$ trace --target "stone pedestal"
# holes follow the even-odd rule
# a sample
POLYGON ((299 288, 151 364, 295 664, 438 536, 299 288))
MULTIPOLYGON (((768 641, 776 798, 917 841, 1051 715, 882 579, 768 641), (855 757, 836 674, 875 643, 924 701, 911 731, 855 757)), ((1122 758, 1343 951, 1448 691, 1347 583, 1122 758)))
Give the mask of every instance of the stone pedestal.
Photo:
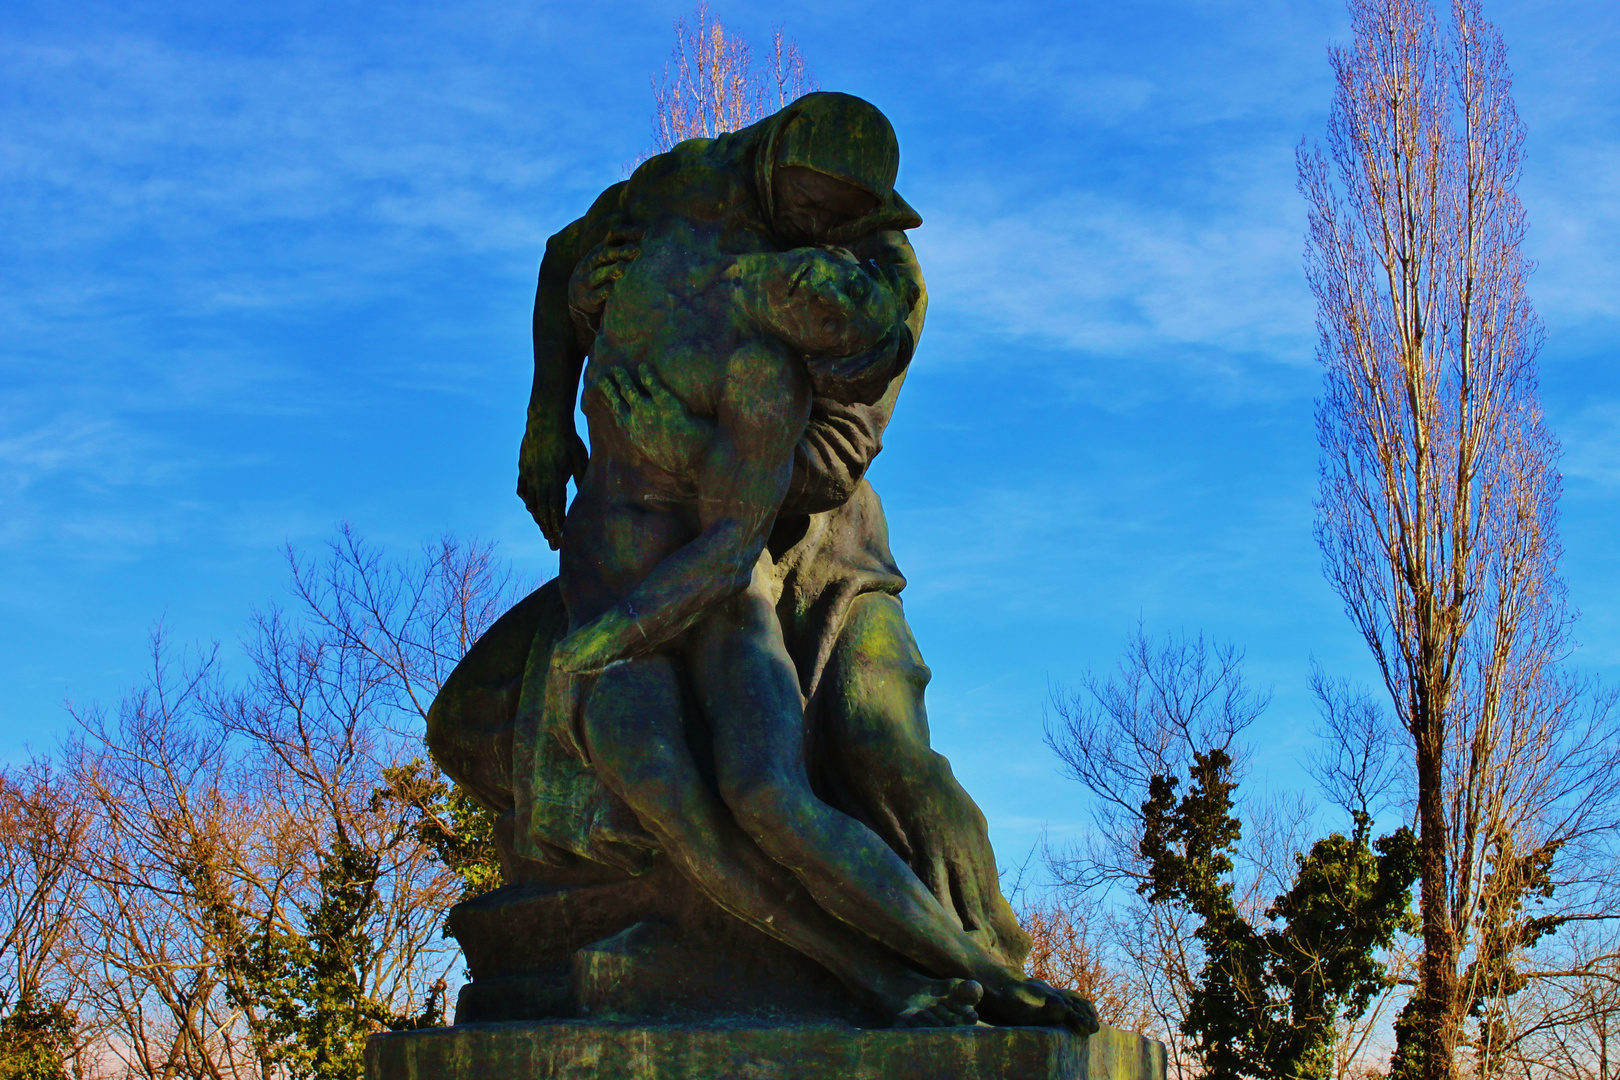
POLYGON ((461 989, 455 1017, 459 1024, 565 1019, 666 1023, 747 1016, 766 1024, 786 1020, 882 1024, 883 1017, 866 1015, 831 974, 809 959, 720 911, 663 862, 644 877, 564 886, 533 884, 509 886, 452 908, 449 921, 465 955, 472 980, 461 989))
POLYGON ((476 1024, 372 1036, 366 1051, 365 1080, 1165 1080, 1164 1046, 1137 1035, 1106 1028, 1086 1039, 1056 1028, 951 1028, 867 1030, 834 1023, 765 1025, 753 1023, 620 1024, 578 1020, 476 1024))
POLYGON ((372 1036, 366 1055, 366 1080, 1165 1080, 1164 1048, 1158 1042, 1108 1028, 1086 1039, 1057 1028, 974 1027, 894 1030, 882 1027, 883 1017, 866 1015, 824 968, 715 909, 665 865, 634 879, 514 885, 457 906, 449 916, 473 977, 460 994, 454 1027, 372 1036))

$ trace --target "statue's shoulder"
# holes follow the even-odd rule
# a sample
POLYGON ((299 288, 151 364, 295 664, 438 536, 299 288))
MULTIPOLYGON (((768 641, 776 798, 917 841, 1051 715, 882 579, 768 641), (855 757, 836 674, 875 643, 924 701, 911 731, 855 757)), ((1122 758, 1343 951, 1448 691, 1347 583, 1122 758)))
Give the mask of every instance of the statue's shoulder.
POLYGON ((751 174, 729 155, 714 154, 715 139, 691 139, 642 163, 631 176, 621 199, 625 218, 640 223, 650 223, 672 216, 695 222, 720 222, 751 206, 756 200, 751 174))

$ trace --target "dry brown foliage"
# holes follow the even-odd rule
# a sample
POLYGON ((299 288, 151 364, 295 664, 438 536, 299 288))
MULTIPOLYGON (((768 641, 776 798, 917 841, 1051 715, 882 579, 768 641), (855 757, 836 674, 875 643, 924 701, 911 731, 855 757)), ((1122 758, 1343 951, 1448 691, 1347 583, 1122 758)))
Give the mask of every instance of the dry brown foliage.
POLYGON ((1034 941, 1025 965, 1027 973, 1056 987, 1077 990, 1094 1003, 1102 1024, 1137 1031, 1145 1024, 1141 1005, 1133 1002, 1124 976, 1105 958, 1098 936, 1092 929, 1080 897, 1071 895, 1024 901, 1017 910, 1020 923, 1034 941))
POLYGON ((287 1037, 252 984, 264 958, 252 943, 267 934, 298 936, 323 898, 334 849, 351 852, 373 900, 362 911, 367 946, 353 953, 357 994, 389 1016, 417 1017, 455 969, 455 944, 442 936, 444 910, 460 895, 461 881, 436 857, 424 834, 423 803, 438 781, 421 747, 421 718, 450 669, 516 595, 488 546, 441 541, 415 560, 389 559, 345 528, 322 560, 289 559, 294 607, 256 613, 246 640, 246 676, 227 679, 216 648, 183 653, 155 634, 147 678, 113 709, 75 709, 79 730, 55 758, 0 777, 0 1014, 30 995, 71 1004, 85 1048, 77 1067, 87 1075, 233 1078, 290 1076, 287 1037))
POLYGON ((19 1001, 46 996, 65 996, 70 988, 62 985, 63 947, 71 931, 72 918, 82 893, 83 881, 72 872, 88 825, 85 809, 48 760, 38 758, 17 771, 0 771, 0 1015, 19 1001))
POLYGON ((700 0, 689 23, 683 18, 674 23, 676 42, 670 64, 665 64, 661 79, 654 80, 653 154, 665 152, 686 139, 709 138, 750 125, 818 87, 795 43, 785 37, 781 27, 773 28, 771 44, 763 63, 757 62, 753 48, 744 36, 729 30, 711 14, 706 0, 700 0))
POLYGON ((73 1018, 73 1030, 66 1033, 71 1046, 63 1047, 74 1059, 68 1063, 76 1073, 84 1072, 97 1031, 93 1016, 83 1014, 77 1004, 82 996, 81 969, 73 952, 86 883, 77 868, 91 820, 78 790, 48 758, 37 757, 15 770, 0 770, 0 1016, 60 1008, 73 1018))

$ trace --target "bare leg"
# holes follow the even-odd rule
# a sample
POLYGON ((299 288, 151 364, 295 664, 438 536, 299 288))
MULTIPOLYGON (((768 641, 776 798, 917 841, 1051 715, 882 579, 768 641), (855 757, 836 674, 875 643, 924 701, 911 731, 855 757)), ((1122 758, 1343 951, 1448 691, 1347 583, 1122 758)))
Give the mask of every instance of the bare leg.
POLYGON ((585 708, 585 730, 594 763, 605 783, 629 804, 681 871, 723 909, 826 966, 865 1003, 904 1024, 947 1025, 975 1023, 979 986, 963 978, 928 978, 886 959, 872 943, 826 914, 791 875, 764 855, 703 783, 685 741, 680 696, 671 660, 656 656, 613 666, 601 676, 585 708))
MULTIPOLYGON (((854 600, 819 685, 815 703, 816 742, 830 798, 866 822, 908 863, 962 927, 1007 968, 1020 972, 1031 942, 1002 894, 983 813, 956 780, 947 759, 931 749, 923 694, 930 676, 904 618, 899 598, 874 592, 854 600)), ((1022 1023, 1038 994, 1063 998, 1067 1021, 1083 1030, 1095 1029, 1095 1009, 1081 995, 1026 979, 1022 988, 1010 982, 991 991, 981 1011, 1002 1023, 1022 1023)))
POLYGON ((931 748, 923 694, 930 676, 907 626, 899 598, 883 593, 868 593, 853 601, 811 706, 814 751, 829 800, 865 822, 902 856, 961 926, 1010 966, 1021 967, 1031 943, 999 889, 999 879, 983 813, 955 778, 949 762, 931 748))
POLYGON ((741 826, 773 860, 793 871, 823 908, 895 950, 927 972, 977 980, 998 1022, 1017 1024, 1067 1024, 1083 1031, 1095 1026, 1088 1006, 1024 976, 972 938, 890 847, 862 823, 819 800, 811 791, 805 766, 802 705, 795 670, 784 646, 775 611, 762 588, 754 587, 715 610, 695 631, 689 657, 695 688, 714 729, 717 772, 722 796, 741 826))

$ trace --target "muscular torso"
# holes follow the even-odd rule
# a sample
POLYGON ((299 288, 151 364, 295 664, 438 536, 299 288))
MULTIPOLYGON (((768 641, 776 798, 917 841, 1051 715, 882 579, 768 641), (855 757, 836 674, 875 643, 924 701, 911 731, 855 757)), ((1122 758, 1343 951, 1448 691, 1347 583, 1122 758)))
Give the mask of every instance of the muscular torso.
MULTIPOLYGON (((589 469, 567 516, 561 571, 573 629, 616 607, 620 626, 632 609, 667 612, 652 631, 660 642, 691 621, 697 608, 747 577, 739 558, 758 552, 785 497, 816 507, 845 499, 877 447, 900 377, 876 405, 847 407, 859 424, 822 416, 827 437, 814 439, 807 374, 784 358, 776 342, 752 329, 725 299, 724 266, 737 256, 779 249, 758 217, 745 177, 680 152, 656 157, 549 245, 536 306, 537 397, 542 416, 553 370, 565 377, 569 335, 563 333, 567 270, 612 227, 640 230, 640 252, 614 288, 597 333, 579 344, 590 353, 583 402, 592 442, 589 469), (643 458, 598 399, 600 378, 612 368, 649 363, 693 414, 713 418, 721 434, 700 466, 684 477, 665 473, 643 458)), ((902 232, 888 232, 856 242, 853 252, 899 296, 913 339, 921 325, 924 303, 920 276, 902 232)), ((635 646, 639 629, 613 631, 611 651, 635 646)))
MULTIPOLYGON (((723 276, 740 252, 729 250, 717 225, 667 218, 646 230, 639 255, 614 288, 583 376, 582 409, 589 425, 593 474, 597 461, 612 462, 615 483, 647 489, 625 493, 629 499, 690 502, 695 498, 694 477, 671 475, 651 464, 617 424, 613 412, 603 405, 603 380, 615 369, 648 366, 692 414, 713 419, 721 412, 733 353, 746 341, 765 342, 762 333, 750 323, 736 297, 737 283, 723 276)), ((778 343, 770 343, 785 365, 788 359, 778 343)))
POLYGON ((582 407, 588 421, 592 452, 587 474, 569 514, 563 578, 573 625, 581 625, 634 590, 670 555, 706 537, 712 550, 704 572, 716 571, 747 554, 718 550, 763 540, 791 479, 792 453, 809 417, 810 378, 785 345, 752 323, 738 298, 736 281, 724 275, 739 253, 738 233, 710 223, 668 217, 646 229, 639 256, 613 290, 584 375, 582 407), (603 381, 614 368, 636 368, 647 364, 692 414, 715 420, 717 435, 689 475, 670 474, 646 459, 603 404, 603 381))

